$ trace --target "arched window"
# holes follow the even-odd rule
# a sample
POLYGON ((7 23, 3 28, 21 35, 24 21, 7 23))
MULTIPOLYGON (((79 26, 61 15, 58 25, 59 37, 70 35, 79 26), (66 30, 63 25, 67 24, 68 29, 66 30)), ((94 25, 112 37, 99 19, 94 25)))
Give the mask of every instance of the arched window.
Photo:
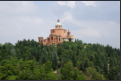
POLYGON ((51 37, 51 40, 53 40, 53 37, 51 37))

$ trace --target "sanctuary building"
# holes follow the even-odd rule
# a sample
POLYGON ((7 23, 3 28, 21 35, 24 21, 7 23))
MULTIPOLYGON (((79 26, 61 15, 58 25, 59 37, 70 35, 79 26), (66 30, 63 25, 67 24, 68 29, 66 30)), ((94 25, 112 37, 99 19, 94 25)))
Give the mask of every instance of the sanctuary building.
POLYGON ((72 33, 68 30, 67 32, 67 30, 62 28, 62 24, 60 23, 59 19, 58 19, 54 29, 52 29, 51 28, 49 37, 46 38, 48 39, 43 39, 43 37, 38 37, 38 41, 40 44, 42 40, 43 44, 43 45, 47 45, 48 43, 48 45, 52 44, 57 45, 59 43, 61 43, 65 41, 69 41, 69 37, 72 41, 74 38, 74 36, 70 34, 72 33))

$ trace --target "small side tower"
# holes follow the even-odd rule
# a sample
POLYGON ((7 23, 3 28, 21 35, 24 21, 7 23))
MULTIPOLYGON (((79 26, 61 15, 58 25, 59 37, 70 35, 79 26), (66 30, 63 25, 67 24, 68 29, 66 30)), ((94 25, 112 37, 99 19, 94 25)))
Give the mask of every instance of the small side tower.
POLYGON ((40 44, 42 40, 43 42, 43 37, 38 37, 38 41, 40 44))
POLYGON ((70 37, 71 35, 71 33, 68 28, 67 37, 70 37))

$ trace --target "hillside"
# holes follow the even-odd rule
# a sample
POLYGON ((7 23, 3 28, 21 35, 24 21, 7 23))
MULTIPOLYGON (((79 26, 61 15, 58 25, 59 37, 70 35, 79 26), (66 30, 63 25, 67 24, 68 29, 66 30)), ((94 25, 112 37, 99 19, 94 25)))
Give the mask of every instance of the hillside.
POLYGON ((40 44, 37 42, 33 40, 26 40, 24 39, 23 41, 19 41, 14 45, 13 45, 10 43, 6 43, 2 45, 0 45, 0 80, 119 80, 120 78, 120 49, 113 48, 110 46, 109 45, 105 46, 98 44, 84 43, 80 40, 78 40, 74 42, 68 41, 70 42, 64 42, 63 44, 59 43, 56 48, 54 45, 45 46, 47 45, 40 44))

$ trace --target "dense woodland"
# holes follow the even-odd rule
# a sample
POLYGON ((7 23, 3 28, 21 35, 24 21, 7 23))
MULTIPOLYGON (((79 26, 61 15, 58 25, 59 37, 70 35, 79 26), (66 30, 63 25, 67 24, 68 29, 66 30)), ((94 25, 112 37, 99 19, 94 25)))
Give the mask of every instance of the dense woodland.
POLYGON ((0 44, 0 80, 120 80, 120 49, 113 48, 110 46, 109 45, 105 46, 98 44, 84 43, 80 40, 75 40, 75 42, 70 41, 62 43, 59 43, 56 48, 54 45, 43 45, 41 42, 41 44, 33 40, 26 40, 24 39, 23 41, 19 41, 14 45, 10 43, 0 44))

